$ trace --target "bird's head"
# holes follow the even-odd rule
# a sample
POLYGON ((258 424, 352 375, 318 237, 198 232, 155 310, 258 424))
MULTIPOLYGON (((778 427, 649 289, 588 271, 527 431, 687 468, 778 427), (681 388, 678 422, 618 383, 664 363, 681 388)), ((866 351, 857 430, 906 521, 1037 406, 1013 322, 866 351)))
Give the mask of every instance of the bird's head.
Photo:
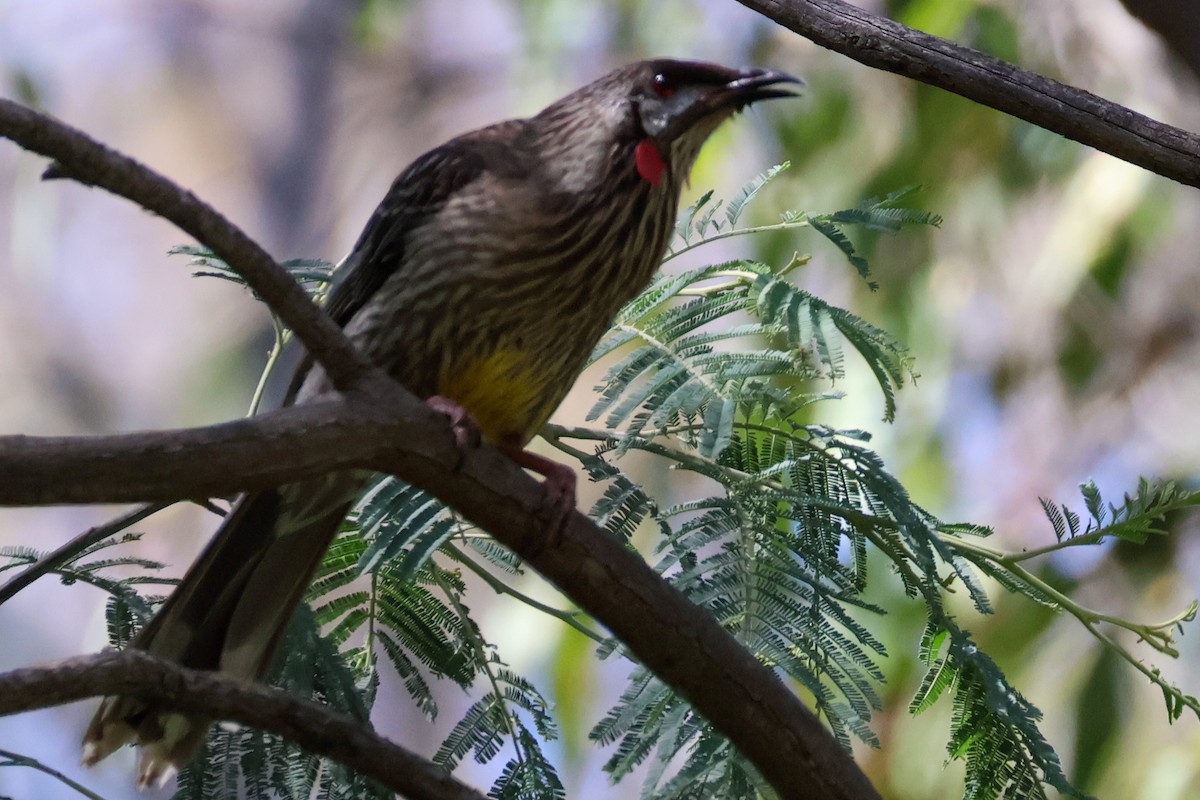
POLYGON ((572 139, 574 144, 609 144, 606 157, 617 159, 617 169, 628 169, 653 187, 665 182, 681 184, 704 142, 723 121, 756 101, 794 95, 780 84, 800 84, 799 80, 785 73, 757 68, 733 69, 710 63, 661 59, 637 62, 618 69, 548 107, 538 117, 552 134, 572 139))

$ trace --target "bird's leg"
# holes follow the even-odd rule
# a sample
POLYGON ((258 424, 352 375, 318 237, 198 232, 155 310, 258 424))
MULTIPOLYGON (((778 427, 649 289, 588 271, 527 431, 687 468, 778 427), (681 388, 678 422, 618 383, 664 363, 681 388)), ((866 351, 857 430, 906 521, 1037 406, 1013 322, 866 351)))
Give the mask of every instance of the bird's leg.
MULTIPOLYGON (((544 495, 539 514, 546 522, 543 537, 529 546, 530 554, 538 553, 549 543, 553 543, 561 533, 568 515, 575 507, 576 474, 570 467, 522 448, 518 443, 500 443, 496 446, 501 452, 518 465, 544 476, 544 495)), ((426 405, 449 418, 460 453, 479 446, 481 437, 477 422, 473 415, 453 400, 440 395, 432 395, 425 400, 426 405)))
POLYGON ((564 528, 567 516, 576 506, 576 474, 570 467, 514 445, 499 445, 500 451, 520 466, 544 476, 544 495, 540 515, 546 519, 544 538, 532 543, 530 555, 535 555, 542 550, 547 543, 555 543, 564 528))
POLYGON ((433 395, 424 400, 427 406, 449 418, 456 443, 461 451, 479 447, 481 437, 478 425, 473 415, 453 400, 440 395, 433 395))

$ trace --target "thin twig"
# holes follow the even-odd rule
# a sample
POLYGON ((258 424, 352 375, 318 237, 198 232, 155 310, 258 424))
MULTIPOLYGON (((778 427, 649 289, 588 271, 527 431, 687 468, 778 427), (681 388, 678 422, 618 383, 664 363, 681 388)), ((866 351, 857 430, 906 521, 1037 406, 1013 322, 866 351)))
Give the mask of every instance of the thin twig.
POLYGON ((452 544, 443 546, 454 553, 454 559, 465 566, 474 573, 498 594, 510 596, 528 606, 566 624, 578 632, 599 644, 606 643, 606 638, 578 620, 579 613, 556 608, 541 602, 513 588, 489 573, 484 567, 476 562, 460 549, 452 544))
POLYGON ((103 796, 96 793, 57 770, 42 763, 36 759, 7 750, 0 749, 0 758, 7 759, 8 763, 0 766, 16 766, 34 769, 52 777, 90 800, 106 800, 103 796))
POLYGON ((52 572, 77 556, 88 548, 145 519, 169 505, 169 501, 145 505, 117 517, 103 524, 91 528, 44 556, 8 581, 0 589, 0 604, 4 603, 42 576, 52 572))

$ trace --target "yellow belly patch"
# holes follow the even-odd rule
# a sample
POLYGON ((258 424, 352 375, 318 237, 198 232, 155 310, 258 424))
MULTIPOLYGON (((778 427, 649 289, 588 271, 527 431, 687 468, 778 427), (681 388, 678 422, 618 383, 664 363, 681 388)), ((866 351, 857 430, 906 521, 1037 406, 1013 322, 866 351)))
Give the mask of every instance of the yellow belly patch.
POLYGON ((439 394, 457 403, 475 417, 482 435, 491 442, 523 444, 531 438, 546 420, 553 409, 545 409, 547 390, 538 372, 529 361, 527 353, 514 349, 501 349, 485 357, 466 363, 459 363, 445 372, 439 382, 439 394))

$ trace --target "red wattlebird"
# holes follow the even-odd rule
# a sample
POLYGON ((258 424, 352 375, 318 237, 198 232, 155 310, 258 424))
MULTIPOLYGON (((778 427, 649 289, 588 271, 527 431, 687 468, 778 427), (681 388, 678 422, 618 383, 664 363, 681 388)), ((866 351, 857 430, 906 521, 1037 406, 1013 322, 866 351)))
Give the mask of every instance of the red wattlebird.
MULTIPOLYGON (((420 157, 397 178, 336 275, 326 310, 359 348, 403 385, 460 424, 475 425, 481 435, 520 465, 545 475, 547 513, 553 527, 574 504, 574 472, 524 449, 566 394, 619 308, 649 284, 673 230, 681 188, 702 144, 724 120, 755 101, 790 95, 779 86, 796 80, 780 72, 655 59, 622 67, 554 103, 532 118, 506 121, 457 137, 420 157)), ((131 646, 201 669, 219 670, 251 680, 262 677, 317 565, 368 476, 342 472, 245 496, 238 501, 214 539, 131 646)), ((155 783, 193 755, 210 722, 133 697, 105 698, 84 736, 85 761, 92 764, 129 740, 143 746, 139 782, 155 783)), ((286 402, 302 403, 333 390, 322 369, 306 363, 299 369, 286 402)))

